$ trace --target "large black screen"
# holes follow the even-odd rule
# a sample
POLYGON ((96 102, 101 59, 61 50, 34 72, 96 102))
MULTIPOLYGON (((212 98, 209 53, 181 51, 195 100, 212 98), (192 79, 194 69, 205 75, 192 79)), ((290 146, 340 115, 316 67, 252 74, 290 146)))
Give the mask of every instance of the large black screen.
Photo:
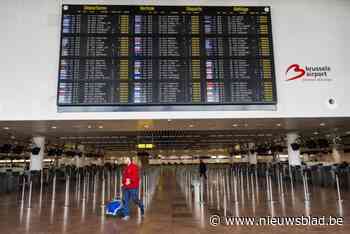
POLYGON ((106 5, 62 5, 61 41, 57 106, 144 106, 233 105, 276 105, 276 95, 270 7, 240 7, 176 6, 128 6, 106 5))

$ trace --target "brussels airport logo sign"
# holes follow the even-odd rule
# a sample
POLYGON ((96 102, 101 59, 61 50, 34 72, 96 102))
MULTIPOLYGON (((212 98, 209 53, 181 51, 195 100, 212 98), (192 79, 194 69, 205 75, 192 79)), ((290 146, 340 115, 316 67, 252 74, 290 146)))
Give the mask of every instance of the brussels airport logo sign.
POLYGON ((328 66, 302 66, 298 64, 291 64, 287 69, 285 73, 286 77, 286 81, 300 80, 305 81, 332 81, 332 80, 329 76, 330 71, 331 73, 331 68, 328 66))

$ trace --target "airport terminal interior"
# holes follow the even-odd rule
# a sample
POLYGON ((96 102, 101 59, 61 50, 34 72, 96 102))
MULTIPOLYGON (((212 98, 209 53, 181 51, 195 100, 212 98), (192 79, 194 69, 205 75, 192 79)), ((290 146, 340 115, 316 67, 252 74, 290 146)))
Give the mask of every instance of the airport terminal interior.
POLYGON ((109 121, 11 122, 1 123, 1 175, 1 227, 4 233, 233 233, 250 233, 252 229, 261 232, 298 233, 303 230, 319 233, 334 232, 347 234, 350 205, 349 200, 350 177, 349 154, 350 135, 349 120, 304 119, 300 120, 260 119, 240 121, 224 120, 180 121, 171 119, 158 121, 109 121), (119 217, 108 216, 105 212, 106 206, 113 199, 121 199, 122 194, 121 179, 126 157, 133 157, 134 162, 140 166, 140 197, 145 206, 145 215, 142 219, 137 208, 133 205, 130 221, 124 221, 119 217), (212 215, 224 217, 290 217, 306 216, 319 217, 325 216, 344 217, 344 223, 340 226, 263 226, 259 227, 214 225, 209 222, 212 215), (30 161, 40 156, 44 154, 42 171, 29 171, 30 161), (206 178, 200 177, 199 170, 200 159, 207 165, 206 178), (299 165, 289 165, 290 156, 296 152, 299 165), (33 133, 33 126, 42 130, 33 133), (216 123, 212 131, 209 123, 216 123), (41 148, 40 152, 34 152, 36 147, 41 148), (32 139, 31 135, 41 135, 32 139))
POLYGON ((0 234, 106 234, 125 233, 129 234, 284 233, 350 233, 350 119, 349 76, 350 0, 236 0, 195 0, 191 1, 151 0, 0 0, 0 234))

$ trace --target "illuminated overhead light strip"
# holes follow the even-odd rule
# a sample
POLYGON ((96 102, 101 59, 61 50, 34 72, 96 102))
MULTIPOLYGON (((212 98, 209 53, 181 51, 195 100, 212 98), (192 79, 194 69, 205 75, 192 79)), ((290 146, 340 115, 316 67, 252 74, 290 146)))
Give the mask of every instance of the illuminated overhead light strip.
POLYGON ((151 149, 155 146, 152 144, 138 144, 137 147, 139 149, 151 149))
MULTIPOLYGON (((0 160, 0 163, 12 163, 10 162, 15 163, 19 163, 30 162, 30 160, 28 159, 24 160, 26 159, 16 159, 12 160, 0 160)), ((44 162, 51 162, 55 160, 56 159, 44 159, 44 162)))
POLYGON ((64 140, 69 139, 73 140, 74 139, 115 139, 113 138, 117 139, 122 138, 124 139, 129 137, 123 136, 98 136, 100 137, 96 136, 63 136, 65 137, 60 137, 60 139, 64 140))

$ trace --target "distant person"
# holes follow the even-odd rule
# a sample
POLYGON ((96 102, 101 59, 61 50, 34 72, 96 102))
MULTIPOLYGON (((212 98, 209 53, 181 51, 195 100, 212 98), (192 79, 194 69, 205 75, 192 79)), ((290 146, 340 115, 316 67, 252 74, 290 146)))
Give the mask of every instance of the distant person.
POLYGON ((206 164, 202 161, 204 160, 200 160, 199 169, 200 177, 201 177, 203 176, 206 180, 207 178, 206 174, 207 168, 206 164))
POLYGON ((129 203, 131 199, 135 204, 137 204, 138 205, 141 211, 141 215, 143 218, 144 212, 144 207, 141 200, 139 200, 139 180, 140 182, 139 173, 139 169, 137 165, 133 163, 131 158, 127 157, 127 165, 123 171, 122 177, 123 197, 123 208, 122 212, 123 216, 123 220, 127 220, 126 221, 130 219, 130 212, 129 203))

